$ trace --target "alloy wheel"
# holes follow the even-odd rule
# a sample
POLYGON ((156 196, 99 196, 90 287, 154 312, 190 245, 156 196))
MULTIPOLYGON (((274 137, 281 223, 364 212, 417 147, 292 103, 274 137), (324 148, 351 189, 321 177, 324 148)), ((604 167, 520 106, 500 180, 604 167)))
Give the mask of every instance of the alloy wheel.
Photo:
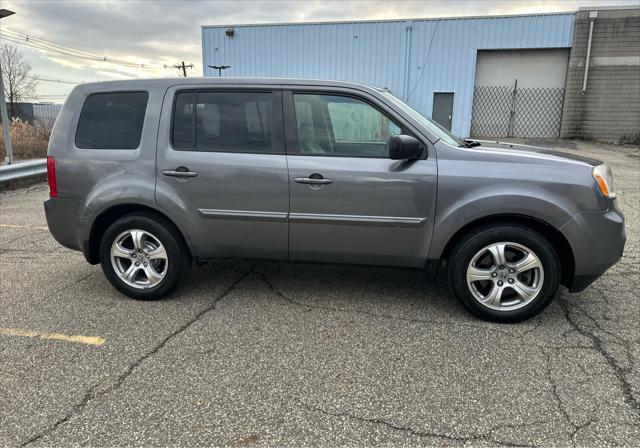
POLYGON ((140 289, 152 288, 160 283, 166 275, 168 267, 168 257, 167 252, 159 239, 147 231, 136 229, 124 231, 115 238, 110 251, 111 263, 120 280, 132 287, 140 289))
POLYGON ((468 266, 466 274, 467 285, 474 298, 483 305, 494 310, 503 311, 516 310, 525 306, 535 299, 541 291, 544 281, 544 271, 541 261, 533 251, 524 245, 512 242, 498 242, 484 247, 473 256, 468 266))

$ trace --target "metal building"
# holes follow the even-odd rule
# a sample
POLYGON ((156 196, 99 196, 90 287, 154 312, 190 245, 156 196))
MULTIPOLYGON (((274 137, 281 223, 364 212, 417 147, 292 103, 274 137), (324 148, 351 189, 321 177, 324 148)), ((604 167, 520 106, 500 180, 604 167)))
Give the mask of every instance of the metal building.
POLYGON ((433 118, 459 136, 511 135, 516 136, 559 136, 566 76, 573 33, 574 13, 554 14, 325 23, 208 26, 202 26, 202 47, 204 76, 218 76, 218 70, 207 66, 228 65, 221 76, 299 77, 357 81, 387 87, 422 113, 433 118))
POLYGON ((58 114, 62 107, 60 104, 44 103, 34 103, 20 102, 18 103, 14 103, 12 108, 11 103, 7 103, 7 108, 12 119, 14 118, 33 124, 37 124, 46 127, 52 127, 58 114))

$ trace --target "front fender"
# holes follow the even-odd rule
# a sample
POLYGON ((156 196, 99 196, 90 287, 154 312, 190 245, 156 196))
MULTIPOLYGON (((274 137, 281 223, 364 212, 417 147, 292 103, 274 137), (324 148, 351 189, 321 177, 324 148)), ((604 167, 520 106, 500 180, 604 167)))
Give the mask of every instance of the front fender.
POLYGON ((530 188, 525 192, 516 190, 503 193, 490 192, 486 189, 480 189, 467 194, 455 201, 437 209, 431 246, 429 252, 428 259, 439 259, 448 243, 455 234, 464 227, 476 221, 490 217, 507 216, 519 216, 533 218, 552 226, 557 229, 569 222, 575 213, 568 207, 562 205, 562 201, 555 202, 543 197, 543 191, 536 191, 530 188))

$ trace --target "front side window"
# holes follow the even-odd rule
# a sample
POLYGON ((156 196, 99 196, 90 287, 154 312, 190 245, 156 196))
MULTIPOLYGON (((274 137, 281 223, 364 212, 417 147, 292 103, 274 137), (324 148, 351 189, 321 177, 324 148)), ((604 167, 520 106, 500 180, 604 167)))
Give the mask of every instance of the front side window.
POLYGON ((114 92, 90 94, 86 99, 81 112, 75 136, 75 143, 78 148, 85 149, 135 149, 139 146, 140 142, 148 98, 148 92, 114 92))
POLYGON ((172 135, 172 142, 175 149, 180 150, 260 153, 273 153, 271 136, 272 126, 273 94, 262 92, 224 92, 202 91, 200 92, 181 92, 176 95, 173 118, 172 135))
POLYGON ((294 94, 294 100, 299 149, 299 154, 310 155, 321 155, 355 157, 388 157, 386 145, 389 136, 402 133, 400 126, 367 102, 351 97, 335 95, 294 94))

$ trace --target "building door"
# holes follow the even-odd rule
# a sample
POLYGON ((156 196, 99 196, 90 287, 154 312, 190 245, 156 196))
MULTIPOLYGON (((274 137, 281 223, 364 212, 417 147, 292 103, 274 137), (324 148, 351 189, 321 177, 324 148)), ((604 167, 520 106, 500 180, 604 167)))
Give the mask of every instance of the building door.
POLYGON ((450 92, 440 93, 442 92, 434 93, 433 109, 432 119, 451 132, 452 124, 454 93, 450 92))
POLYGON ((390 135, 404 133, 402 125, 387 115, 385 111, 358 97, 343 94, 294 92, 291 99, 285 99, 285 120, 287 128, 287 155, 290 187, 289 244, 291 260, 423 267, 430 242, 435 212, 437 172, 434 154, 425 154, 426 158, 409 162, 389 159, 386 144, 390 135))

